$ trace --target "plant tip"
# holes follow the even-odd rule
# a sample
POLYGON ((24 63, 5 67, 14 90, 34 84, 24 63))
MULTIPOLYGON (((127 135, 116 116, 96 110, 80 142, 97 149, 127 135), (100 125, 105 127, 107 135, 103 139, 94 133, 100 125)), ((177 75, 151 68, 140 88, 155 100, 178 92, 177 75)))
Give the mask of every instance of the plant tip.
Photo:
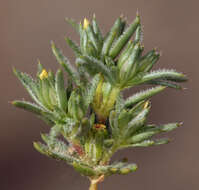
POLYGON ((136 15, 138 18, 140 16, 139 11, 137 8, 136 15))

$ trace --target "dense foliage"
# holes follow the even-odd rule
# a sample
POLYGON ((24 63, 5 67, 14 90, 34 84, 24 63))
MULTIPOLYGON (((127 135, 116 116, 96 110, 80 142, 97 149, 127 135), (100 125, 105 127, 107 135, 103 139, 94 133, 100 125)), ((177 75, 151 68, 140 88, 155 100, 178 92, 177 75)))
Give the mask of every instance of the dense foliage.
POLYGON ((103 36, 94 17, 90 23, 86 18, 82 24, 78 24, 70 19, 66 21, 73 26, 80 36, 80 44, 78 45, 69 38, 65 39, 67 43, 74 51, 76 58, 75 67, 73 67, 67 58, 63 55, 61 50, 52 42, 52 51, 55 56, 58 63, 62 65, 67 74, 67 84, 65 84, 64 78, 62 70, 58 70, 55 75, 52 71, 47 72, 42 65, 38 62, 38 72, 35 79, 26 74, 14 69, 14 72, 27 90, 35 103, 23 101, 13 101, 14 105, 34 113, 46 122, 51 127, 49 134, 40 134, 45 144, 38 142, 34 142, 34 147, 41 153, 53 158, 64 161, 71 165, 79 172, 83 175, 95 180, 104 178, 113 174, 125 174, 135 171, 137 168, 136 164, 130 164, 125 161, 110 163, 110 159, 115 152, 121 149, 129 147, 146 147, 168 143, 170 139, 153 139, 156 134, 168 132, 180 126, 180 123, 173 123, 157 126, 153 124, 147 124, 146 119, 151 107, 149 98, 169 87, 177 89, 182 89, 178 82, 183 82, 187 80, 184 75, 173 70, 152 70, 153 66, 158 60, 160 56, 158 52, 154 49, 143 55, 144 46, 142 44, 142 28, 138 14, 135 19, 128 27, 124 18, 120 17, 117 19, 108 33, 103 36), (124 90, 142 84, 156 85, 154 87, 140 92, 124 99, 122 94, 124 90), (134 35, 133 41, 130 39, 134 35))

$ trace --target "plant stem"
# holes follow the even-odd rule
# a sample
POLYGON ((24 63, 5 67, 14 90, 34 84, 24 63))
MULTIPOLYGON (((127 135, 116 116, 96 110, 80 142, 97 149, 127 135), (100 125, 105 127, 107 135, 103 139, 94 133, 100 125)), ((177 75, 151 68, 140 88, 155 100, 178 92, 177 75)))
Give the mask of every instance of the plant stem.
POLYGON ((89 188, 89 190, 97 190, 98 188, 97 187, 98 183, 93 183, 92 180, 89 188))
POLYGON ((97 186, 98 188, 98 183, 102 182, 104 179, 104 175, 102 175, 97 178, 95 178, 91 179, 90 177, 90 183, 91 181, 90 185, 89 190, 97 190, 98 189, 97 186))

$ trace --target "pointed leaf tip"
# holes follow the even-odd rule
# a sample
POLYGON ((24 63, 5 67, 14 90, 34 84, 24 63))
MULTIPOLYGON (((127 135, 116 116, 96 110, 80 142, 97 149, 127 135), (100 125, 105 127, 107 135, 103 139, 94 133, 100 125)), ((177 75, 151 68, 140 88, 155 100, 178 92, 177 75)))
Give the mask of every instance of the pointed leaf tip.
POLYGON ((17 70, 15 67, 12 67, 12 69, 13 73, 17 76, 18 71, 17 70))
POLYGON ((42 154, 45 154, 44 147, 43 148, 44 144, 43 146, 40 142, 33 142, 33 146, 36 150, 42 154))
POLYGON ((165 138, 161 139, 157 139, 153 141, 155 142, 154 145, 158 145, 167 144, 171 142, 171 139, 165 138))

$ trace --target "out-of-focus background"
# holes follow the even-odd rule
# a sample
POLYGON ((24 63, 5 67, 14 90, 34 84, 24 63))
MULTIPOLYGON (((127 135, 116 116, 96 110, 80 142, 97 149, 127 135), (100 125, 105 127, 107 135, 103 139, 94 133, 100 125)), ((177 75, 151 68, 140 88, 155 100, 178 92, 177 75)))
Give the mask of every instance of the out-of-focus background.
MULTIPOLYGON (((130 23, 134 18, 138 8, 144 27, 144 42, 146 51, 156 47, 162 51, 162 56, 155 68, 174 68, 187 74, 190 80, 184 85, 188 90, 180 91, 168 89, 164 92, 152 98, 152 111, 148 120, 158 124, 177 121, 184 121, 184 126, 167 135, 174 139, 170 144, 149 148, 129 149, 117 153, 113 159, 124 157, 128 157, 129 161, 137 163, 139 167, 138 172, 124 176, 114 176, 107 179, 100 185, 99 189, 130 190, 134 189, 139 190, 147 189, 152 190, 199 190, 199 184, 199 146, 198 107, 198 99, 199 47, 199 27, 198 23, 199 13, 199 2, 192 0, 149 0, 98 0, 64 0, 56 1, 38 0, 30 1, 24 0, 10 1, 1 1, 0 14, 0 84, 1 98, 0 115, 1 124, 0 129, 0 190, 7 190, 73 190, 88 189, 88 182, 86 178, 82 177, 66 164, 52 160, 38 153, 32 146, 32 141, 40 140, 40 133, 49 130, 47 126, 35 116, 27 112, 12 107, 8 102, 14 99, 23 99, 30 100, 29 96, 12 72, 12 67, 32 74, 36 74, 37 62, 38 57, 47 69, 51 68, 55 70, 59 67, 51 53, 50 44, 51 39, 62 48, 69 59, 74 60, 72 52, 65 42, 63 37, 68 36, 78 41, 78 37, 70 25, 66 24, 64 20, 65 17, 73 18, 80 22, 85 17, 91 18, 94 12, 100 25, 105 34, 117 17, 122 14, 127 17, 130 23)), ((136 90, 132 89, 126 93, 130 94, 136 90)))

